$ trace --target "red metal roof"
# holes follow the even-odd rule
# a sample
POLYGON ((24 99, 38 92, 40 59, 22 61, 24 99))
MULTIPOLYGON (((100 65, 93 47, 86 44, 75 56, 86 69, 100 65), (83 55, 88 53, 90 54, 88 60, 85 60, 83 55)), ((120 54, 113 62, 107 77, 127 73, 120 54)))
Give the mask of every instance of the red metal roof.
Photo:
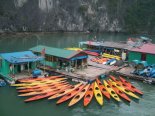
POLYGON ((149 43, 147 44, 143 44, 142 46, 135 48, 131 48, 130 51, 139 52, 146 53, 155 54, 155 44, 149 43))

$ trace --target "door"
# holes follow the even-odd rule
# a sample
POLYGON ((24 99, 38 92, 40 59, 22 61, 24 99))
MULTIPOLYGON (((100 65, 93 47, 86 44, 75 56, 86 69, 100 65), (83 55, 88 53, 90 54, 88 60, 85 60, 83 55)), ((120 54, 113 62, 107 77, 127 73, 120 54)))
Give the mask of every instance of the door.
POLYGON ((141 55, 141 59, 142 61, 146 61, 146 53, 142 53, 141 55))

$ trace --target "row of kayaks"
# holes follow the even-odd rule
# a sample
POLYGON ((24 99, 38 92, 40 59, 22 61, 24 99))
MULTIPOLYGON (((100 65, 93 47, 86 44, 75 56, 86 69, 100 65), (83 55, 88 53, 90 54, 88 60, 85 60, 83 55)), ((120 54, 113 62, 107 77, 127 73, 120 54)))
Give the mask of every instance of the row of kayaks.
POLYGON ((40 99, 47 98, 50 100, 53 99, 59 98, 59 100, 55 103, 59 104, 71 99, 68 105, 68 106, 72 106, 77 103, 82 99, 83 99, 83 105, 86 106, 91 102, 93 97, 95 97, 97 102, 102 106, 104 102, 104 98, 108 99, 109 100, 112 98, 117 101, 120 102, 122 98, 129 102, 132 100, 129 97, 129 96, 134 98, 139 99, 139 97, 136 93, 140 94, 141 95, 143 94, 140 90, 135 87, 129 82, 128 82, 123 78, 121 76, 119 80, 113 76, 112 77, 111 75, 109 80, 103 80, 103 83, 97 78, 95 81, 90 84, 87 84, 79 83, 75 85, 72 85, 67 82, 66 78, 63 78, 61 74, 60 76, 52 76, 47 78, 29 79, 24 79, 19 81, 22 83, 18 84, 14 84, 11 86, 16 86, 18 90, 19 94, 19 96, 33 96, 25 100, 25 102, 35 101, 40 99))
POLYGON ((94 62, 98 63, 99 64, 110 65, 114 65, 117 61, 115 58, 111 59, 107 58, 92 58, 91 61, 94 62))

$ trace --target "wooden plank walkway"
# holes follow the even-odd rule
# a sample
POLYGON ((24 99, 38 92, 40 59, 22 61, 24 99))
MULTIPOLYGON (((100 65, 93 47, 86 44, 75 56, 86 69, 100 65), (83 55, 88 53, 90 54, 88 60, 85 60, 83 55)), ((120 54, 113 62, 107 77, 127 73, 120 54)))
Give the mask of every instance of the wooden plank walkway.
POLYGON ((58 70, 53 69, 49 67, 45 67, 41 66, 43 67, 39 67, 40 69, 53 72, 64 75, 68 78, 76 79, 79 80, 84 81, 86 82, 95 80, 96 78, 97 77, 103 74, 105 74, 109 72, 109 70, 96 67, 90 66, 89 66, 85 69, 80 70, 80 69, 74 72, 69 72, 58 70))

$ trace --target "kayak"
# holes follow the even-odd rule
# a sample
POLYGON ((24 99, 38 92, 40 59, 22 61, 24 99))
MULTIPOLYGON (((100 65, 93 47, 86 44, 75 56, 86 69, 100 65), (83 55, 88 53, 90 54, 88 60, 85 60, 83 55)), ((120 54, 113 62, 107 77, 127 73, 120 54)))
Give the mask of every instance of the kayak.
POLYGON ((99 56, 99 53, 88 51, 82 51, 89 55, 95 56, 99 56))
POLYGON ((95 81, 94 90, 94 94, 97 101, 100 105, 103 105, 103 97, 101 92, 96 82, 95 81))
POLYGON ((120 102, 121 101, 119 97, 116 93, 109 85, 104 79, 103 82, 107 91, 108 91, 112 98, 113 97, 116 101, 120 102))
POLYGON ((78 87, 74 90, 68 93, 64 96, 58 100, 56 104, 59 104, 68 100, 81 91, 85 85, 82 85, 78 87))
POLYGON ((31 92, 35 91, 42 90, 50 88, 54 88, 52 89, 59 87, 60 86, 67 85, 69 83, 67 82, 65 83, 61 83, 49 85, 47 85, 40 87, 34 88, 30 88, 26 89, 18 90, 18 92, 31 92))
POLYGON ((91 84, 87 84, 81 91, 74 96, 68 105, 68 106, 72 106, 82 99, 87 91, 90 85, 91 84))
POLYGON ((21 86, 29 86, 36 85, 41 84, 39 85, 44 84, 49 84, 53 82, 61 81, 67 78, 60 78, 56 80, 51 80, 39 82, 27 83, 17 84, 13 84, 10 86, 18 86, 16 87, 21 86))
POLYGON ((58 93, 64 91, 64 90, 74 88, 72 87, 71 87, 67 88, 69 87, 66 87, 62 88, 58 90, 50 92, 48 92, 38 95, 32 97, 25 100, 23 101, 28 102, 33 101, 45 98, 58 93))
POLYGON ((74 47, 72 48, 64 48, 67 50, 79 51, 83 51, 81 50, 83 49, 74 47))
POLYGON ((36 91, 26 93, 22 94, 17 95, 19 96, 28 96, 37 95, 49 92, 55 91, 61 89, 59 88, 68 87, 73 87, 70 85, 65 85, 61 86, 57 88, 50 88, 36 91))
POLYGON ((126 84, 123 83, 114 77, 115 76, 110 75, 109 77, 114 81, 119 84, 126 89, 132 92, 135 92, 131 87, 126 84))
POLYGON ((124 92, 128 95, 137 99, 139 99, 139 97, 130 91, 126 89, 119 84, 115 82, 110 79, 109 79, 118 89, 124 92))
POLYGON ((86 106, 90 103, 92 99, 94 94, 93 93, 94 83, 92 83, 89 87, 89 88, 86 93, 84 97, 84 106, 86 106))
POLYGON ((110 86, 119 96, 123 98, 129 102, 132 100, 123 92, 116 87, 112 82, 108 81, 107 81, 110 86))
POLYGON ((65 75, 60 75, 58 76, 53 76, 41 78, 37 78, 25 79, 21 79, 17 81, 22 82, 26 82, 24 83, 29 82, 33 82, 46 80, 50 80, 62 77, 65 75))
POLYGON ((44 83, 46 84, 36 85, 32 85, 28 86, 18 87, 15 89, 24 89, 22 90, 27 89, 35 89, 46 86, 51 86, 49 85, 54 86, 56 84, 58 84, 69 83, 65 81, 56 81, 58 82, 54 82, 49 84, 44 83))
POLYGON ((51 96, 52 97, 47 98, 50 99, 48 100, 53 99, 63 96, 68 93, 74 90, 81 85, 83 84, 81 83, 78 84, 73 88, 66 90, 65 90, 61 92, 51 96))
POLYGON ((97 77, 96 81, 100 89, 100 90, 105 97, 109 99, 110 99, 110 95, 105 88, 105 87, 97 77))
POLYGON ((129 82, 124 79, 125 78, 119 77, 122 82, 122 83, 126 84, 132 88, 135 92, 141 95, 143 95, 143 92, 138 89, 129 82))

